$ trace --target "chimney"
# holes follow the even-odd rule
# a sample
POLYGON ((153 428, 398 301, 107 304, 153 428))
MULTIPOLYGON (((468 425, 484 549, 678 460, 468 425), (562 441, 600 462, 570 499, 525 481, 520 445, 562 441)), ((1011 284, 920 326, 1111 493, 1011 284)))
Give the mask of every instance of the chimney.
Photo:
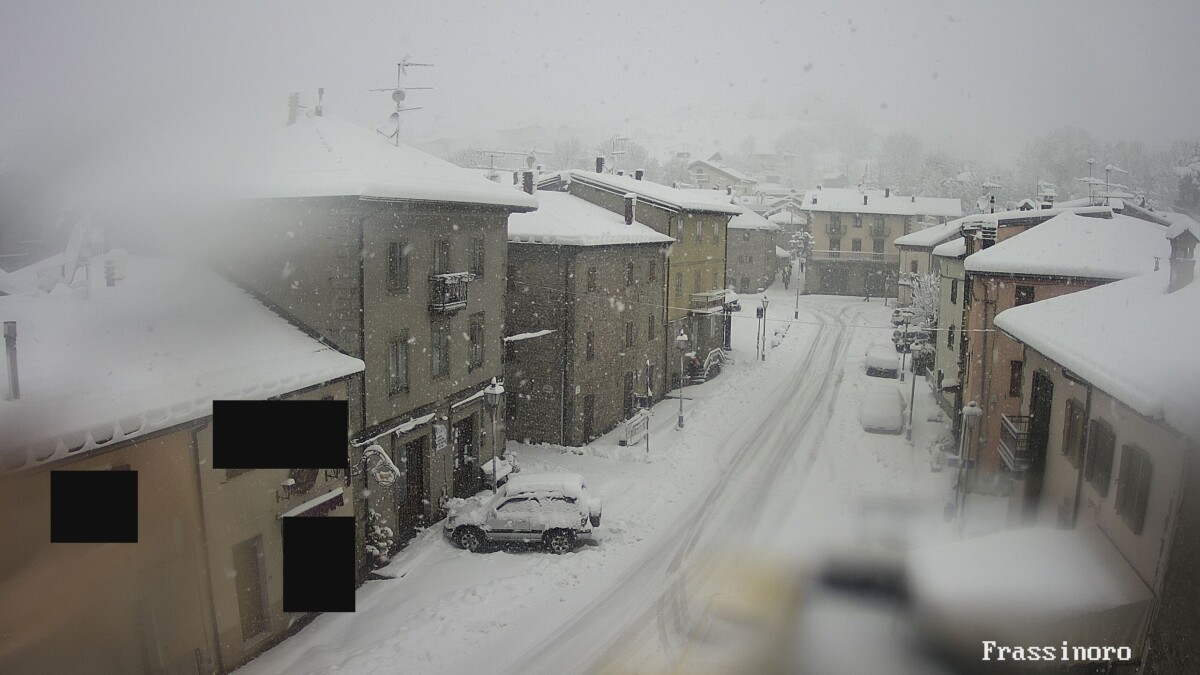
POLYGON ((976 250, 977 236, 981 226, 977 223, 965 223, 959 227, 964 241, 966 255, 972 255, 976 250))
POLYGON ((1169 261, 1170 269, 1170 278, 1167 292, 1172 293, 1192 283, 1194 276, 1195 261, 1194 256, 1196 244, 1200 240, 1189 228, 1182 228, 1182 231, 1170 238, 1171 252, 1169 261))
POLYGON ((727 186, 726 191, 727 191, 727 195, 732 195, 732 186, 727 186))
POLYGON ((9 396, 8 400, 19 400, 19 385, 17 365, 17 353, 16 349, 17 327, 16 321, 5 321, 3 327, 3 332, 6 345, 7 361, 9 380, 9 396))
POLYGON ((596 173, 603 173, 605 164, 605 158, 602 156, 597 156, 595 160, 596 173))
POLYGON ((625 175, 624 174, 623 170, 617 170, 616 173, 616 175, 621 176, 625 175))
POLYGON ((865 207, 868 203, 868 195, 864 194, 863 197, 863 204, 865 207))
POLYGON ((991 213, 995 213, 995 204, 996 202, 994 193, 993 195, 989 195, 989 199, 990 211, 991 213))
POLYGON ((644 174, 644 170, 642 169, 637 169, 634 175, 636 180, 643 180, 644 174))
POLYGON ((885 190, 885 198, 890 198, 891 194, 891 187, 886 187, 885 190))
POLYGON ((635 218, 636 194, 632 193, 629 193, 624 196, 624 218, 627 225, 633 224, 635 218))
POLYGON ((987 249, 996 243, 998 226, 995 222, 980 224, 979 236, 981 243, 981 249, 987 249))
POLYGON ((296 124, 299 106, 299 92, 291 92, 288 97, 288 110, 287 125, 290 126, 296 124))
POLYGON ((523 190, 527 193, 531 195, 534 193, 534 175, 532 171, 525 171, 523 174, 523 190))

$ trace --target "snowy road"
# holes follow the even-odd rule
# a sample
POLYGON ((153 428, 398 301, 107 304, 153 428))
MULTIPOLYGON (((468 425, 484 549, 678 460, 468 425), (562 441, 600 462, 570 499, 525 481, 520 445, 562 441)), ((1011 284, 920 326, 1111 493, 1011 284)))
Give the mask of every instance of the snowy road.
POLYGON ((358 591, 356 613, 322 615, 300 632, 238 671, 240 675, 326 673, 585 672, 632 666, 642 672, 658 670, 675 658, 705 598, 692 591, 708 560, 727 551, 751 551, 750 555, 801 560, 854 537, 863 499, 920 496, 940 505, 945 475, 929 473, 928 449, 943 425, 923 423, 920 405, 914 445, 901 437, 863 433, 858 422, 858 402, 867 384, 862 357, 870 343, 890 337, 889 308, 851 298, 807 296, 800 299, 799 319, 792 321, 794 295, 771 289, 772 345, 765 362, 754 361, 755 321, 750 297, 734 323, 734 363, 717 379, 685 389, 686 429, 674 429, 677 402, 668 399, 655 407, 651 425, 651 449, 617 446, 615 431, 578 450, 509 442, 526 471, 578 471, 606 502, 598 543, 559 557, 537 550, 503 550, 485 554, 463 552, 441 539, 439 523, 418 537, 383 572, 397 579, 370 582, 358 591))

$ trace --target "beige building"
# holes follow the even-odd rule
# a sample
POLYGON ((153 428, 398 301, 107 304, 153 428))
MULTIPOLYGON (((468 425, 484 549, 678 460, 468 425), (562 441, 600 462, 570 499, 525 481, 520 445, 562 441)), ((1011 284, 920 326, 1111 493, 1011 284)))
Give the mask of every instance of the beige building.
POLYGON ((706 190, 710 189, 724 191, 728 190, 740 195, 753 192, 758 181, 738 170, 713 160, 704 160, 698 159, 692 161, 688 166, 688 171, 692 179, 692 183, 698 188, 706 190))
POLYGON ((1005 489, 1005 472, 1012 471, 1014 462, 1000 442, 1003 416, 1017 414, 1025 372, 1020 344, 993 330, 994 317, 1009 308, 1032 303, 1152 271, 1156 259, 1165 260, 1169 252, 1162 225, 1116 214, 1106 218, 1064 212, 1030 229, 994 245, 986 246, 995 229, 966 233, 967 256, 965 262, 969 298, 966 310, 969 344, 963 399, 978 401, 983 411, 976 434, 966 440, 967 455, 976 460, 972 483, 979 489, 1005 489), (979 251, 973 246, 984 244, 979 251))
POLYGON ((539 189, 564 191, 619 214, 624 214, 626 195, 636 195, 639 222, 659 233, 673 238, 662 281, 666 284, 667 303, 662 315, 664 334, 672 338, 663 342, 666 384, 670 388, 678 387, 680 362, 674 339, 682 331, 688 338, 688 351, 698 363, 689 368, 689 376, 700 376, 718 360, 729 339, 729 320, 724 310, 729 219, 741 212, 739 208, 729 203, 719 194, 712 198, 631 177, 572 170, 544 178, 539 184, 539 189))
POLYGON ((918 222, 942 222, 962 214, 959 200, 893 195, 890 190, 881 190, 819 187, 805 194, 802 207, 808 214, 809 229, 815 241, 807 256, 806 292, 822 294, 892 296, 897 292, 897 270, 899 255, 894 240, 914 231, 918 222))
MULTIPOLYGON (((221 470, 212 468, 212 403, 219 399, 346 399, 349 379, 364 365, 308 336, 229 283, 195 265, 181 261, 130 256, 114 286, 104 286, 104 259, 92 258, 90 289, 77 268, 66 280, 77 291, 46 293, 40 290, 0 297, 0 320, 16 322, 19 396, 0 401, 0 541, 0 671, 16 673, 215 673, 230 670, 281 639, 290 627, 311 617, 282 612, 282 518, 291 515, 353 515, 350 487, 341 471, 221 470), (51 471, 137 471, 137 544, 50 543, 51 471)), ((15 273, 34 290, 63 270, 62 256, 15 273)))
POLYGON ((507 424, 508 436, 527 441, 582 446, 630 416, 638 404, 660 400, 664 394, 664 343, 670 340, 661 328, 665 296, 666 249, 674 240, 638 222, 636 202, 631 196, 626 218, 568 193, 543 191, 538 193, 539 210, 510 217, 505 376, 508 391, 507 424))
MULTIPOLYGON (((351 462, 359 467, 366 449, 378 444, 403 474, 392 488, 370 490, 370 504, 396 531, 401 545, 420 527, 440 519, 446 499, 473 495, 480 487, 480 465, 504 447, 503 409, 490 410, 481 393, 492 378, 501 378, 508 215, 536 208, 533 197, 336 118, 303 115, 276 139, 280 164, 250 188, 257 197, 240 216, 231 233, 207 233, 214 243, 210 258, 239 283, 306 330, 365 363, 365 370, 350 383, 351 462)), ((365 532, 365 520, 360 519, 359 537, 365 532)))
POLYGON ((938 246, 961 236, 961 219, 938 225, 919 223, 923 228, 897 238, 894 243, 898 252, 898 305, 907 306, 912 303, 912 289, 914 284, 931 272, 936 272, 934 262, 933 250, 938 246))
POLYGON ((1200 399, 1200 366, 1193 338, 1200 329, 1198 287, 1192 280, 1196 231, 1174 227, 1169 268, 1011 310, 997 316, 995 325, 1022 345, 1025 373, 1017 414, 1004 415, 1000 441, 1017 477, 1010 514, 1016 519, 1076 528, 1097 527, 1154 597, 1150 610, 1138 616, 1145 643, 1133 645, 1142 672, 1191 672, 1200 666, 1194 645, 1198 630, 1195 622, 1197 533, 1200 523, 1196 475, 1200 436, 1194 402, 1200 399))

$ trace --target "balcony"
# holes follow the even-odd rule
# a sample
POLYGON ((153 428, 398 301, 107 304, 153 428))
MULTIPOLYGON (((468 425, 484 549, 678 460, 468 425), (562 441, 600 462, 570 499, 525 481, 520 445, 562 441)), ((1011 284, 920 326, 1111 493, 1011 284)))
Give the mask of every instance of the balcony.
POLYGON ((429 301, 429 309, 433 313, 453 314, 466 306, 468 286, 469 282, 474 279, 474 275, 468 272, 436 274, 429 277, 430 296, 429 301))
POLYGON ((723 311, 725 302, 726 291, 722 290, 715 290, 706 292, 692 294, 690 299, 689 310, 694 313, 699 314, 713 314, 723 311))
POLYGON ((866 262, 887 263, 894 264, 898 262, 898 254, 892 254, 857 251, 829 250, 811 250, 808 255, 809 261, 836 260, 866 262))
POLYGON ((889 228, 885 225, 872 224, 869 229, 871 237, 880 238, 885 238, 889 236, 889 228))
POLYGON ((827 225, 826 232, 831 236, 842 236, 845 234, 846 230, 845 226, 839 223, 831 223, 827 225))
POLYGON ((1001 420, 999 451, 1007 467, 1013 471, 1024 471, 1030 468, 1034 457, 1034 451, 1036 447, 1031 429, 1031 417, 1002 415, 1001 420))

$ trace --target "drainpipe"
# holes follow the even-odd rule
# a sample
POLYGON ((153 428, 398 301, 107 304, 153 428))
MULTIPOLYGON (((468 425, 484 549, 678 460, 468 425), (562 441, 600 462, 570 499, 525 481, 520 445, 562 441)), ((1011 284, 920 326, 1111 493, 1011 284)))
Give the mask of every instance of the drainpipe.
POLYGON ((19 400, 19 388, 18 369, 16 345, 17 331, 17 325, 16 321, 5 321, 3 327, 3 331, 6 347, 8 376, 9 382, 9 396, 8 400, 19 400))

